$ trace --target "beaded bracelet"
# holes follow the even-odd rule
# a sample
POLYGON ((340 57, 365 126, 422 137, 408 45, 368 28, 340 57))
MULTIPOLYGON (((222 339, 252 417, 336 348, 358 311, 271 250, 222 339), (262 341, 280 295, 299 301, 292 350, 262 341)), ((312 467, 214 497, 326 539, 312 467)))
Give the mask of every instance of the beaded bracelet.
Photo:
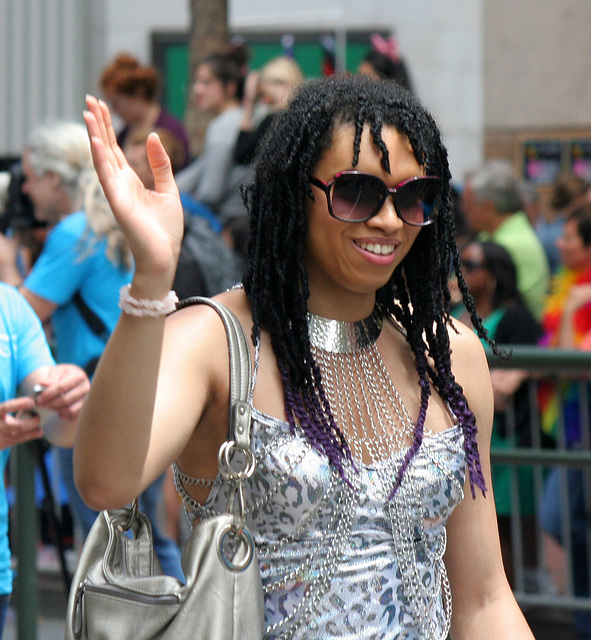
POLYGON ((120 292, 119 307, 125 314, 141 317, 160 317, 165 316, 175 310, 178 302, 178 298, 175 292, 171 290, 162 300, 142 299, 136 299, 129 294, 132 285, 128 284, 121 287, 120 292))

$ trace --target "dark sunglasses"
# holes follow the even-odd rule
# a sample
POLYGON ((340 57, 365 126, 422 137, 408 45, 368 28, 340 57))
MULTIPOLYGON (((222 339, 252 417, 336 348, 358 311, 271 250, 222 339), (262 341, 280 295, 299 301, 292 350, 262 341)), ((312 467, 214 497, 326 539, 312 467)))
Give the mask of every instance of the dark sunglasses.
POLYGON ((470 260, 461 260, 460 263, 463 270, 470 272, 482 269, 486 269, 488 268, 486 264, 470 260))
POLYGON ((341 171, 333 179, 326 182, 310 177, 311 184, 323 190, 326 196, 330 215, 339 220, 346 222, 365 222, 377 214, 383 206, 388 196, 392 196, 397 214, 405 223, 414 226, 425 226, 433 223, 441 205, 442 195, 442 179, 434 176, 414 177, 404 181, 390 189, 378 176, 355 171, 341 171))

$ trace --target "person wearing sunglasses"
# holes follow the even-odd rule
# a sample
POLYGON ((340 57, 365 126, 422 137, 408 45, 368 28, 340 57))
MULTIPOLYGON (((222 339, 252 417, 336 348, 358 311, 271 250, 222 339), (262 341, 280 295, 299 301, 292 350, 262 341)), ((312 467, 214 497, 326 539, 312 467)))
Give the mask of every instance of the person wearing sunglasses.
MULTIPOLYGON (((447 278, 452 266, 480 337, 486 335, 460 272, 450 207, 450 173, 445 149, 434 120, 404 88, 368 78, 336 76, 305 82, 274 121, 255 158, 253 181, 243 189, 251 221, 251 242, 242 286, 216 297, 236 314, 250 340, 253 366, 251 434, 257 467, 245 487, 246 519, 255 539, 265 595, 265 639, 398 638, 443 640, 450 631, 454 640, 492 639, 531 640, 533 636, 510 590, 502 565, 491 486, 489 455, 493 402, 485 353, 475 332, 449 317, 447 278)), ((137 260, 131 289, 123 291, 121 319, 102 358, 79 426, 75 461, 79 490, 96 509, 125 505, 172 462, 191 522, 226 508, 223 478, 216 478, 218 448, 226 438, 229 385, 226 336, 216 314, 202 305, 186 307, 164 318, 174 307, 174 293, 169 293, 182 234, 182 210, 165 153, 154 134, 146 142, 156 190, 147 192, 127 165, 113 138, 107 106, 89 97, 85 117, 101 182, 137 260)))
MULTIPOLYGON (((526 306, 518 289, 516 268, 511 256, 504 247, 496 243, 473 240, 466 243, 460 250, 460 262, 466 283, 475 301, 477 311, 490 336, 500 345, 536 345, 544 333, 542 327, 526 306)), ((491 373, 494 398, 495 416, 491 443, 497 449, 517 446, 528 447, 532 445, 532 431, 530 425, 533 419, 530 409, 530 391, 526 382, 527 372, 520 370, 494 368, 491 373), (512 407, 509 414, 505 413, 508 406, 512 407), (509 425, 507 415, 513 416, 509 425)), ((492 469, 492 478, 504 563, 511 585, 514 579, 513 566, 514 551, 518 543, 512 534, 513 475, 510 467, 496 464, 492 469)), ((519 498, 521 525, 525 542, 520 551, 525 567, 533 571, 537 564, 537 554, 535 530, 535 496, 532 468, 521 465, 516 474, 519 498)), ((464 304, 452 310, 452 315, 470 324, 470 318, 464 304)), ((543 434, 539 434, 544 447, 550 444, 543 434)))

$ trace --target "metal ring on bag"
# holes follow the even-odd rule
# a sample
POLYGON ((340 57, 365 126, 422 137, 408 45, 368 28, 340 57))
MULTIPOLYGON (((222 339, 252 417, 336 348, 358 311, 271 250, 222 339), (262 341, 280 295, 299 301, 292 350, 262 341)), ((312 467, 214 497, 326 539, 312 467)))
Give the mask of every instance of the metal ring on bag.
POLYGON ((137 517, 138 512, 139 508, 139 501, 137 496, 132 502, 129 508, 129 513, 128 517, 125 522, 118 525, 117 528, 121 533, 125 533, 130 529, 132 524, 137 517))
POLYGON ((256 467, 256 459, 251 449, 245 449, 241 447, 237 447, 234 441, 226 441, 221 446, 219 450, 218 459, 220 472, 226 480, 237 480, 251 477, 256 467), (244 456, 244 464, 243 468, 237 470, 232 467, 230 456, 235 451, 241 452, 244 456))
POLYGON ((250 533, 247 529, 243 528, 239 530, 233 525, 228 524, 222 531, 220 535, 218 547, 218 554, 225 567, 234 572, 239 572, 248 568, 254 556, 254 542, 250 533), (245 548, 245 555, 243 559, 236 562, 236 555, 231 559, 228 558, 224 549, 224 544, 229 540, 230 536, 240 541, 240 546, 245 548))

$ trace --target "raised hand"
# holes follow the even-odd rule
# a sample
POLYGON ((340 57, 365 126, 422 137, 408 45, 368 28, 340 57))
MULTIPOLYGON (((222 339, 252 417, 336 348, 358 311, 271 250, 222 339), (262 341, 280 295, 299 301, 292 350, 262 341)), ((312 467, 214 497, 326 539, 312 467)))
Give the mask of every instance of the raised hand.
POLYGON ((108 107, 104 102, 88 95, 87 100, 88 110, 83 113, 89 135, 94 165, 106 196, 117 221, 129 244, 134 256, 136 273, 152 277, 161 275, 171 281, 174 274, 183 233, 183 212, 169 159, 156 133, 150 134, 146 146, 148 159, 154 178, 154 190, 146 189, 127 161, 117 142, 108 107))
POLYGON ((0 232, 0 281, 10 284, 17 287, 22 281, 22 276, 17 265, 17 261, 19 253, 20 245, 16 237, 8 237, 0 232))

